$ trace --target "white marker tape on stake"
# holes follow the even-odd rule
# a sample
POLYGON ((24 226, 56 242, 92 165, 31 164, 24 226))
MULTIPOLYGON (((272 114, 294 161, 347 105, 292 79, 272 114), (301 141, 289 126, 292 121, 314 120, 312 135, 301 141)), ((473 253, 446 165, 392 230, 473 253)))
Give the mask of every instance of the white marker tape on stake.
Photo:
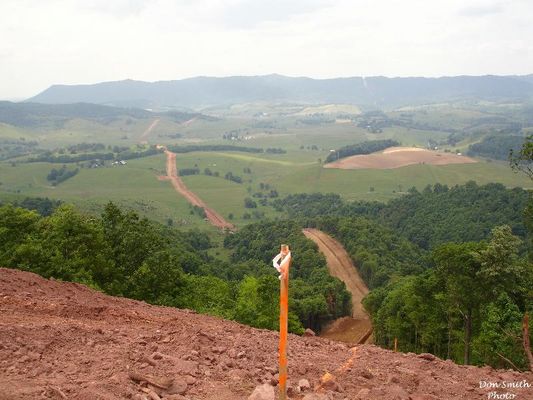
MULTIPOLYGON (((287 264, 291 258, 291 252, 288 252, 283 260, 278 264, 279 261, 283 255, 280 252, 273 260, 273 267, 281 274, 282 270, 286 269, 287 264)), ((280 274, 279 279, 281 279, 281 275, 280 274)))

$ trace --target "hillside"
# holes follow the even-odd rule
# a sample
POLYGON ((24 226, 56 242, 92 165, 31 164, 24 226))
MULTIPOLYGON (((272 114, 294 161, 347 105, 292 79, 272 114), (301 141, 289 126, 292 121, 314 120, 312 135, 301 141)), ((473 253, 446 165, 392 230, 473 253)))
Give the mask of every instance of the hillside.
POLYGON ((180 80, 151 82, 129 80, 82 85, 54 85, 29 100, 33 102, 46 103, 71 103, 84 102, 122 106, 148 108, 177 107, 190 108, 259 102, 289 102, 318 104, 337 103, 378 106, 396 106, 420 103, 428 103, 473 99, 495 100, 510 99, 530 99, 533 95, 533 85, 528 77, 500 76, 465 76, 434 78, 420 78, 355 77, 326 79, 315 79, 303 77, 288 77, 274 74, 262 76, 237 76, 220 78, 210 77, 198 77, 180 80))
POLYGON ((138 108, 126 108, 114 107, 97 104, 90 104, 86 102, 68 102, 68 104, 17 103, 5 101, 0 101, 0 123, 8 124, 13 126, 31 128, 41 128, 46 125, 56 128, 62 127, 66 121, 74 119, 79 119, 95 121, 105 125, 123 118, 148 119, 154 118, 158 116, 165 116, 169 119, 178 122, 185 121, 195 117, 204 117, 199 114, 192 114, 176 112, 156 113, 146 110, 138 108))
MULTIPOLYGON (((0 268, 0 398, 5 399, 146 399, 246 399, 261 382, 274 382, 277 365, 277 334, 271 331, 255 329, 232 322, 197 314, 188 310, 151 306, 141 302, 107 296, 78 284, 46 280, 32 273, 0 268)), ((522 382, 533 383, 533 374, 462 366, 427 355, 401 354, 366 345, 354 347, 314 337, 300 337, 291 335, 289 341, 290 384, 293 388, 300 379, 308 379, 312 388, 300 394, 293 391, 292 399, 319 399, 484 399, 495 389, 479 388, 483 383, 522 382), (320 385, 319 380, 328 371, 336 380, 320 385), (322 397, 303 396, 313 390, 324 393, 322 397)), ((531 398, 533 388, 497 389, 498 393, 514 393, 517 399, 531 398)))

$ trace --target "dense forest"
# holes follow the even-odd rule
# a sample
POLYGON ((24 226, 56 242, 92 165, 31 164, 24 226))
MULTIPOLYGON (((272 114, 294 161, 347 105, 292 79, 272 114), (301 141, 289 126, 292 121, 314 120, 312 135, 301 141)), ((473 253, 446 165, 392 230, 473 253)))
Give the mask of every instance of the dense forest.
POLYGON ((304 194, 292 195, 273 201, 273 206, 279 211, 286 211, 290 218, 310 218, 326 215, 343 217, 354 216, 364 216, 390 227, 414 243, 425 249, 431 248, 438 244, 453 241, 477 241, 486 238, 494 227, 505 224, 510 225, 514 234, 523 238, 527 235, 524 223, 524 210, 528 202, 529 194, 526 190, 520 188, 508 189, 503 185, 495 183, 480 186, 471 181, 463 185, 450 186, 437 184, 425 188, 420 192, 414 188, 409 189, 408 193, 386 204, 377 202, 345 202, 337 194, 304 194))
POLYGON ((488 241, 449 243, 436 247, 431 253, 426 271, 421 274, 404 277, 372 291, 364 300, 364 305, 371 315, 374 327, 374 336, 377 344, 391 347, 396 337, 401 351, 430 352, 438 356, 467 364, 487 364, 501 368, 527 368, 527 361, 522 346, 522 317, 526 311, 533 312, 533 270, 525 257, 519 255, 521 240, 513 235, 509 226, 505 225, 493 229, 488 241))
POLYGON ((400 143, 394 140, 387 139, 385 140, 379 140, 367 141, 353 145, 344 146, 331 152, 328 156, 325 161, 327 163, 332 162, 345 157, 356 155, 368 154, 382 150, 386 149, 386 148, 400 145, 400 143))
MULTIPOLYGON (((289 240, 297 255, 292 268, 294 279, 291 289, 290 331, 301 334, 305 326, 319 330, 324 322, 350 313, 351 299, 342 282, 329 276, 324 260, 313 243, 304 237, 296 223, 268 223, 253 225, 228 238, 225 244, 228 249, 235 249, 230 263, 207 256, 207 251, 211 246, 208 236, 197 231, 182 232, 139 217, 135 212, 122 210, 110 202, 99 218, 81 213, 69 205, 48 204, 53 211, 42 216, 34 211, 10 205, 0 206, 0 264, 63 280, 80 282, 110 294, 134 298, 157 304, 193 309, 200 312, 221 316, 262 328, 278 329, 278 304, 274 301, 280 288, 277 273, 269 264, 271 259, 279 250, 279 243, 289 240), (247 245, 253 237, 252 246, 247 245)), ((44 199, 36 204, 43 207, 44 199)))
POLYGON ((472 144, 469 146, 467 154, 471 156, 479 156, 499 160, 508 160, 510 152, 519 150, 524 142, 524 137, 517 135, 503 135, 495 136, 486 136, 481 142, 472 144))

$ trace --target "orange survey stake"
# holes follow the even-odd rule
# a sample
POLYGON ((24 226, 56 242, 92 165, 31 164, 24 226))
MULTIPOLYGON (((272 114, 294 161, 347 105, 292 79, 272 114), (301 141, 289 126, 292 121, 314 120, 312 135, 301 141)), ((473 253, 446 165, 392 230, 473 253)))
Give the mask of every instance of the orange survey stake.
POLYGON ((280 400, 285 400, 287 391, 287 350, 288 328, 288 291, 289 271, 291 259, 291 254, 288 245, 282 244, 280 252, 273 260, 274 267, 280 272, 280 324, 279 347, 279 386, 280 400))

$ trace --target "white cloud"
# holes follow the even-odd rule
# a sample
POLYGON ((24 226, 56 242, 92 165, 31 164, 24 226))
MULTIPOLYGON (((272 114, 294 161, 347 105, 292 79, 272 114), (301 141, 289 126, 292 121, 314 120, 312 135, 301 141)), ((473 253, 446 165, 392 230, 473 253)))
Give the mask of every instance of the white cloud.
POLYGON ((226 75, 279 73, 289 75, 323 77, 369 75, 404 76, 431 76, 469 74, 524 74, 533 72, 533 27, 530 22, 533 11, 533 3, 526 0, 478 1, 450 0, 443 2, 420 0, 270 0, 46 0, 1 0, 0 8, 0 98, 30 96, 54 83, 87 83, 118 79, 165 80, 201 75, 226 75))

